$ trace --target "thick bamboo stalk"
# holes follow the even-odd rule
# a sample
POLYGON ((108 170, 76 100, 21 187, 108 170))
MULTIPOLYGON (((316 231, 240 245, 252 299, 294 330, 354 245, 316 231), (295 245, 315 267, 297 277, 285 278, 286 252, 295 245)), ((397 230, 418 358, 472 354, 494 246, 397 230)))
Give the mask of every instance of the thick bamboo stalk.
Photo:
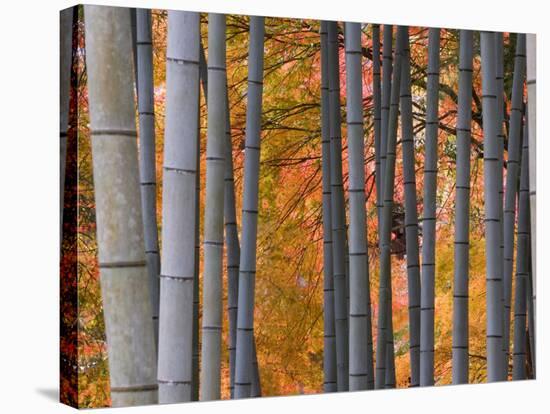
POLYGON ((405 54, 402 69, 401 89, 400 96, 402 142, 403 172, 405 199, 405 226, 408 293, 409 327, 410 381, 410 387, 419 387, 420 352, 420 277, 419 254, 418 221, 415 169, 415 146, 413 128, 410 63, 410 56, 408 32, 407 31, 405 43, 405 54))
POLYGON ((69 127, 70 78, 71 74, 72 58, 73 18, 74 8, 70 7, 60 12, 60 191, 60 244, 62 243, 63 227, 64 194, 67 151, 67 135, 69 127))
POLYGON ((424 189, 423 200, 422 239, 421 303, 420 371, 420 386, 426 386, 434 385, 434 338, 435 272, 436 220, 437 167, 438 153, 437 143, 438 139, 438 107, 439 71, 440 29, 429 28, 428 52, 427 91, 425 141, 424 189))
POLYGON ((500 237, 501 233, 498 176, 501 172, 499 168, 499 150, 496 99, 497 87, 496 89, 495 48, 494 32, 481 32, 482 85, 483 101, 482 99, 484 144, 484 183, 485 217, 486 259, 487 305, 487 350, 488 382, 504 380, 504 374, 502 352, 503 315, 502 308, 502 276, 499 272, 502 262, 500 244, 500 237))
POLYGON ((156 164, 154 97, 152 52, 151 13, 149 9, 136 9, 136 16, 137 36, 136 40, 137 56, 137 90, 140 140, 139 138, 141 201, 142 201, 145 250, 149 280, 149 285, 153 324, 155 329, 155 340, 158 345, 159 280, 160 264, 157 221, 156 164))
POLYGON ((392 316, 391 307, 391 230, 395 172, 398 110, 402 70, 403 54, 406 27, 400 26, 397 32, 395 60, 390 101, 390 110, 388 116, 388 126, 385 171, 383 182, 383 202, 380 237, 381 243, 380 270, 379 308, 378 317, 378 334, 375 385, 376 389, 395 386, 395 377, 390 365, 393 359, 393 333, 391 321, 392 316))
POLYGON ((521 151, 521 136, 523 105, 523 93, 525 78, 525 34, 518 34, 516 41, 510 115, 510 124, 508 144, 508 154, 506 180, 504 212, 504 230, 503 235, 504 239, 503 270, 504 302, 504 324, 503 341, 505 352, 505 363, 508 367, 510 345, 511 305, 515 226, 516 216, 517 185, 519 176, 519 166, 521 151))
POLYGON ((336 22, 328 22, 328 59, 330 116, 331 164, 331 214, 333 262, 336 346, 337 372, 337 391, 347 391, 349 386, 349 356, 348 319, 346 279, 346 247, 345 208, 342 179, 342 149, 340 107, 340 96, 338 26, 336 22))
MULTIPOLYGON (((536 40, 536 34, 526 34, 526 53, 527 93, 528 97, 527 106, 530 139, 529 144, 529 163, 530 207, 530 217, 531 223, 530 227, 531 235, 530 241, 531 243, 532 281, 532 287, 533 293, 532 297, 533 305, 533 320, 536 321, 536 271, 537 267, 536 254, 536 146, 537 142, 536 135, 536 40)), ((533 339, 536 340, 536 327, 534 324, 529 328, 533 335, 533 339)), ((533 352, 536 348, 536 344, 533 340, 533 352)), ((536 370, 536 365, 533 363, 533 369, 536 370)), ((533 353, 533 359, 535 360, 535 353, 533 353)))
POLYGON ((331 148, 329 119, 330 115, 329 100, 329 88, 328 73, 329 69, 328 54, 328 38, 327 23, 322 20, 320 33, 321 51, 321 118, 322 152, 323 222, 323 256, 324 294, 324 332, 323 361, 324 379, 323 386, 324 392, 337 392, 336 361, 336 346, 335 331, 333 265, 331 210, 331 164, 331 148))
POLYGON ((263 80, 263 51, 265 26, 263 17, 251 17, 250 24, 249 66, 248 81, 245 151, 242 222, 242 247, 240 259, 237 328, 235 388, 235 398, 245 398, 251 396, 252 369, 254 312, 254 293, 256 266, 256 254, 258 203, 259 169, 263 80))
POLYGON ((145 255, 142 220, 134 104, 130 15, 129 9, 101 6, 85 6, 86 30, 86 55, 88 66, 88 83, 97 228, 98 253, 109 365, 112 406, 119 406, 152 404, 157 402, 156 366, 156 354, 145 255))
POLYGON ((208 21, 208 41, 209 49, 208 72, 208 119, 206 161, 206 192, 204 234, 204 254, 203 301, 201 367, 201 390, 200 397, 202 401, 221 399, 221 350, 222 304, 223 246, 223 218, 226 129, 226 55, 225 51, 226 39, 226 26, 225 15, 210 13, 208 21))
POLYGON ((454 258, 453 311, 452 379, 453 384, 469 383, 469 326, 468 322, 469 280, 469 241, 470 185, 471 126, 472 112, 473 32, 466 30, 460 30, 459 80, 457 132, 456 179, 454 258))
POLYGON ((166 107, 163 184, 163 251, 161 263, 161 277, 159 335, 159 402, 164 403, 191 401, 193 324, 193 296, 195 272, 197 138, 199 102, 199 50, 200 34, 198 13, 188 12, 168 11, 167 69, 166 82, 166 107))
POLYGON ((529 171, 529 146, 530 144, 528 134, 524 132, 522 149, 518 211, 518 222, 516 268, 516 275, 514 301, 514 332, 513 355, 513 365, 512 380, 519 380, 527 378, 526 365, 527 343, 527 293, 528 275, 529 269, 528 265, 529 245, 529 171))
POLYGON ((362 81, 361 25, 357 23, 345 23, 346 82, 347 98, 347 125, 348 139, 349 183, 350 227, 349 231, 350 291, 349 336, 349 387, 350 391, 367 389, 369 381, 373 381, 373 372, 372 365, 368 365, 368 354, 372 354, 372 343, 368 344, 368 331, 371 327, 370 312, 370 295, 366 225, 365 190, 365 174, 362 81))

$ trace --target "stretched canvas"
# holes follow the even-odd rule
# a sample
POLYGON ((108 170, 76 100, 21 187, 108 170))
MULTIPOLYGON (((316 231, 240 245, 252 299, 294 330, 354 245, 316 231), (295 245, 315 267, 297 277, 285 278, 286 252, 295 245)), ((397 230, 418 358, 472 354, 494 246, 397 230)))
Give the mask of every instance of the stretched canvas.
POLYGON ((536 47, 534 34, 404 26, 373 22, 351 22, 79 5, 60 12, 60 69, 61 401, 78 409, 171 403, 522 380, 536 378, 536 165, 536 47))

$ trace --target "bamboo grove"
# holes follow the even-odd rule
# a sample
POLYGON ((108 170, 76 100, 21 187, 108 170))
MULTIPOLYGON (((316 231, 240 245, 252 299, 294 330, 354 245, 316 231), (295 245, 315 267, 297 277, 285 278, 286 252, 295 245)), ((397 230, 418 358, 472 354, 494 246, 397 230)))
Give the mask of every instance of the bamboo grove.
MULTIPOLYGON (((61 95, 61 156, 62 256, 71 243, 78 244, 79 276, 82 319, 78 345, 97 359, 77 360, 79 372, 77 406, 95 406, 95 394, 104 393, 103 403, 118 406, 311 392, 333 392, 534 378, 536 365, 535 182, 535 35, 340 22, 236 16, 82 5, 62 12, 61 95), (98 369, 95 387, 85 378, 98 369), (68 218, 78 210, 77 224, 68 218), (78 227, 79 237, 68 237, 78 227)), ((62 362, 72 358, 62 339, 62 362)))

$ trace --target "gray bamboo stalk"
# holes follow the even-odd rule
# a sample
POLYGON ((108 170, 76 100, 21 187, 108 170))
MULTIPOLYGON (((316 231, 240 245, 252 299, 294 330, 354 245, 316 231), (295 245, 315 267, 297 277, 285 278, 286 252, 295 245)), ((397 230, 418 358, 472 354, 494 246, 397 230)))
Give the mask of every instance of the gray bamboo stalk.
POLYGON ((361 29, 360 23, 345 23, 346 82, 347 98, 347 122, 348 142, 350 227, 349 231, 350 291, 349 336, 349 391, 368 389, 368 382, 373 380, 373 372, 372 365, 368 367, 369 344, 372 355, 372 343, 368 344, 368 330, 371 324, 370 317, 370 297, 366 225, 365 192, 365 172, 363 119, 361 29))
POLYGON ((208 70, 209 96, 206 159, 206 192, 204 234, 203 312, 202 323, 201 391, 200 398, 204 401, 221 399, 221 340, 222 316, 223 237, 224 179, 226 133, 226 72, 225 52, 226 38, 226 26, 225 15, 210 13, 208 21, 208 43, 209 51, 208 70))
MULTIPOLYGON (((381 183, 382 189, 384 188, 383 184, 384 176, 386 169, 385 165, 386 161, 387 137, 389 110, 390 112, 390 102, 392 78, 392 64, 393 58, 392 54, 393 32, 393 25, 383 25, 382 65, 381 102, 381 146, 380 165, 382 173, 381 176, 381 183)), ((384 200, 381 200, 381 208, 384 200)), ((381 198, 383 198, 383 189, 382 191, 381 198)))
POLYGON ((401 116, 402 145, 404 189, 405 195, 405 229, 408 287, 409 330, 410 376, 410 387, 419 387, 420 356, 419 352, 420 342, 420 277, 419 254, 417 201, 415 171, 415 146, 413 128, 409 41, 407 32, 405 41, 406 49, 402 69, 401 90, 400 94, 401 116))
POLYGON ((482 106, 484 142, 484 184, 485 218, 486 258, 487 306, 487 369, 489 382, 503 380, 504 374, 502 352, 503 315, 502 308, 502 276, 499 272, 502 263, 500 244, 500 208, 498 187, 499 163, 499 150, 496 99, 495 62, 494 33, 490 32, 481 32, 482 85, 482 106))
MULTIPOLYGON (((228 348, 230 365, 230 397, 234 398, 235 359, 237 318, 239 264, 240 258, 240 248, 237 229, 235 205, 235 193, 233 173, 231 131, 228 95, 226 91, 225 108, 226 112, 225 133, 227 141, 225 147, 225 156, 226 160, 224 170, 224 223, 226 234, 226 243, 227 257, 226 266, 228 277, 228 304, 229 326, 229 344, 228 348)), ((208 104, 207 62, 204 50, 201 43, 200 51, 199 68, 201 81, 204 95, 208 104)), ((196 359, 196 375, 198 384, 198 358, 199 354, 198 345, 198 288, 193 291, 197 297, 194 303, 194 321, 197 325, 196 353, 194 352, 194 365, 196 359)), ((254 360, 253 379, 252 386, 257 388, 256 393, 261 393, 257 356, 254 349, 253 356, 254 360)), ((200 246, 198 241, 199 233, 197 227, 196 256, 197 263, 200 246)), ((197 195, 200 191, 198 173, 197 173, 197 195)), ((197 226, 199 226, 198 211, 199 206, 197 201, 197 226)), ((198 266, 196 270, 198 284, 198 266)), ((197 158, 201 152, 197 151, 197 158)), ((195 335, 194 337, 194 349, 195 351, 195 335)), ((199 172, 199 164, 196 171, 199 172)), ((227 89, 227 78, 225 82, 227 89)), ((195 367, 193 376, 195 377, 195 367)))
POLYGON ((383 204, 381 221, 380 240, 381 249, 380 258, 380 278, 377 351, 375 385, 376 389, 395 386, 395 375, 392 371, 391 363, 393 359, 393 337, 391 303, 391 230, 394 188, 398 118, 398 111, 400 86, 402 71, 403 53, 405 38, 405 32, 408 28, 400 25, 397 32, 395 60, 390 101, 390 110, 388 116, 388 126, 385 171, 383 182, 383 204))
POLYGON ((225 183, 224 200, 225 233, 226 243, 226 266, 228 281, 228 299, 227 303, 229 323, 229 344, 228 348, 229 354, 230 376, 230 397, 234 398, 234 390, 235 372, 237 319, 240 249, 236 219, 235 192, 233 168, 233 154, 229 108, 228 94, 226 92, 226 135, 225 172, 224 179, 225 183))
POLYGON ((518 210, 518 221, 515 292, 514 309, 514 332, 513 355, 513 363, 512 380, 519 380, 527 378, 526 365, 527 341, 526 331, 528 270, 529 238, 529 140, 528 134, 524 134, 522 148, 519 197, 518 210))
MULTIPOLYGON (((408 27, 398 26, 398 39, 396 39, 395 58, 395 64, 393 76, 391 80, 391 91, 387 133, 386 137, 388 143, 392 138, 388 138, 390 133, 397 137, 399 106, 403 61, 405 57, 407 46, 406 42, 408 38, 408 27), (395 75, 398 70, 399 74, 395 75), (398 66, 398 60, 400 61, 398 66)), ((390 266, 388 290, 387 311, 388 315, 386 331, 386 340, 387 344, 386 359, 385 388, 395 388, 396 384, 395 359, 393 324, 392 292, 391 285, 391 243, 390 246, 390 266)), ((394 146, 393 151, 388 147, 386 149, 386 161, 393 162, 393 177, 395 177, 395 168, 396 146, 394 146)), ((385 207, 389 201, 385 192, 383 199, 385 207)), ((393 189, 392 191, 391 210, 393 211, 393 189)), ((390 219, 390 236, 391 234, 391 217, 390 219)))
POLYGON ((59 218, 60 222, 60 244, 62 243, 63 227, 64 193, 67 146, 67 136, 69 125, 70 82, 72 61, 73 7, 60 11, 60 214, 59 218))
POLYGON ((112 405, 116 407, 120 406, 152 404, 157 402, 156 365, 156 354, 144 247, 143 226, 136 224, 142 222, 133 86, 131 30, 129 9, 124 8, 85 5, 86 50, 88 67, 88 83, 97 227, 98 254, 109 363, 112 405))
MULTIPOLYGON (((536 146, 537 142, 536 137, 536 34, 526 34, 526 53, 527 93, 528 97, 527 106, 530 139, 529 146, 529 173, 530 199, 531 241, 532 282, 533 298, 532 296, 533 306, 533 320, 536 321, 536 270, 537 266, 536 255, 536 146)), ((533 335, 533 339, 536 339, 536 328, 533 323, 529 328, 533 335)), ((536 349, 535 343, 533 343, 533 350, 536 349)), ((532 368, 535 370, 535 363, 532 368)))
POLYGON ((253 367, 253 361, 254 293, 256 266, 256 253, 258 206, 259 169, 263 81, 263 54, 265 25, 263 17, 250 17, 249 66, 247 104, 243 198, 242 221, 242 248, 240 257, 236 355, 235 388, 235 398, 246 398, 251 396, 251 387, 253 367))
POLYGON ((323 350, 324 392, 337 392, 335 323, 334 304, 333 259, 332 244, 331 203, 331 164, 331 148, 329 119, 330 115, 329 100, 329 88, 328 73, 329 69, 328 54, 328 39, 327 22, 322 21, 320 33, 321 51, 321 118, 322 152, 323 222, 323 256, 324 292, 324 345, 323 350))
POLYGON ((159 280, 160 264, 158 237, 157 217, 156 168, 154 97, 152 53, 151 12, 147 9, 137 9, 136 16, 137 36, 136 40, 137 54, 137 89, 140 140, 139 140, 141 200, 142 204, 146 261, 149 278, 149 286, 153 323, 155 330, 155 341, 158 345, 159 280))
POLYGON ((525 34, 518 34, 516 41, 510 115, 510 126, 508 144, 508 152, 504 212, 504 230, 503 235, 504 239, 503 272, 504 300, 504 325, 503 340, 505 352, 505 364, 508 365, 510 345, 511 303, 514 247, 514 239, 516 214, 517 185, 519 173, 519 166, 521 151, 521 136, 523 105, 523 92, 525 77, 525 34))
MULTIPOLYGON (((194 274, 193 297, 193 332, 192 347, 193 351, 192 364, 192 401, 199 401, 200 375, 200 328, 199 323, 200 301, 200 209, 200 197, 201 193, 200 180, 200 159, 201 155, 200 140, 201 120, 199 111, 198 118, 196 140, 197 140, 196 155, 197 162, 196 177, 196 195, 195 228, 195 263, 194 274)), ((204 49, 201 38, 199 49, 199 81, 202 86, 202 91, 205 102, 207 102, 208 86, 208 80, 207 67, 204 49)), ((200 106, 200 97, 198 97, 199 101, 200 106)))
POLYGON ((437 146, 438 136, 439 67, 440 29, 430 27, 429 31, 426 110, 425 145, 424 184, 422 230, 422 261, 421 284, 421 327, 420 350, 420 386, 426 386, 434 385, 434 337, 435 269, 436 225, 436 203, 438 150, 437 146))
POLYGON ((381 205, 382 190, 381 183, 382 176, 381 163, 381 90, 380 55, 380 27, 377 23, 372 26, 373 81, 372 91, 373 99, 373 123, 374 131, 375 153, 375 173, 376 195, 377 218, 378 222, 378 230, 380 227, 381 205))
POLYGON ((504 242, 503 238, 504 216, 503 210, 504 192, 503 188, 504 154, 504 145, 505 137, 503 129, 504 114, 505 110, 504 103, 504 85, 503 72, 504 68, 503 55, 503 32, 495 32, 494 38, 495 58, 495 74, 496 96, 496 117, 497 133, 498 155, 498 172, 497 179, 499 218, 500 222, 499 231, 499 245, 500 251, 499 255, 501 259, 499 263, 498 273, 503 281, 501 282, 502 292, 501 297, 502 315, 501 319, 503 336, 501 343, 502 347, 501 354, 502 362, 501 366, 503 370, 502 377, 503 381, 507 379, 507 369, 506 348, 504 340, 505 319, 504 315, 505 309, 505 290, 503 272, 504 263, 503 259, 504 255, 504 242))
POLYGON ((331 178, 331 214, 333 261, 334 295, 336 343, 337 377, 337 391, 347 391, 349 386, 349 352, 347 294, 346 284, 345 243, 346 234, 345 221, 345 209, 342 179, 342 149, 340 107, 340 93, 338 35, 338 26, 336 22, 327 22, 328 40, 328 61, 330 114, 331 166, 330 170, 331 178))
POLYGON ((163 251, 161 263, 161 275, 158 372, 159 378, 159 402, 164 403, 191 401, 193 324, 193 297, 195 268, 197 137, 199 102, 199 14, 191 12, 168 11, 168 23, 165 140, 163 182, 163 251))
POLYGON ((460 30, 459 80, 457 132, 456 181, 454 260, 453 311, 452 379, 453 384, 463 384, 469 382, 469 326, 468 322, 469 278, 469 242, 470 182, 471 126, 472 112, 471 108, 472 102, 473 49, 473 32, 466 30, 460 30))

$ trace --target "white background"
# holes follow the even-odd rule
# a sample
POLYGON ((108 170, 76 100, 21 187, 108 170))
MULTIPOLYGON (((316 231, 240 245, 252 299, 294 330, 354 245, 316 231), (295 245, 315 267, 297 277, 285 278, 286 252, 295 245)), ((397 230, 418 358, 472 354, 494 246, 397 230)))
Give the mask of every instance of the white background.
MULTIPOLYGON (((58 78, 58 10, 74 4, 67 0, 3 2, 1 11, 0 112, 0 173, 3 197, 0 201, 0 299, 2 326, 0 337, 0 411, 37 413, 68 412, 73 409, 58 404, 58 249, 58 155, 58 78)), ((410 389, 296 397, 266 398, 234 402, 220 402, 119 409, 112 412, 161 413, 212 413, 222 409, 227 414, 251 411, 271 413, 310 411, 338 413, 344 410, 357 410, 363 414, 384 410, 393 413, 514 412, 548 412, 550 387, 548 355, 550 350, 546 340, 545 320, 548 315, 549 284, 545 283, 548 269, 545 252, 549 205, 545 179, 549 169, 543 158, 549 154, 545 97, 549 96, 547 82, 550 52, 548 48, 549 24, 545 1, 463 0, 356 1, 284 0, 267 1, 249 0, 185 0, 113 1, 97 2, 105 4, 292 17, 322 18, 368 22, 530 32, 538 33, 537 79, 538 93, 537 159, 538 169, 538 266, 537 335, 538 379, 534 381, 483 385, 449 386, 424 389, 410 389)))

